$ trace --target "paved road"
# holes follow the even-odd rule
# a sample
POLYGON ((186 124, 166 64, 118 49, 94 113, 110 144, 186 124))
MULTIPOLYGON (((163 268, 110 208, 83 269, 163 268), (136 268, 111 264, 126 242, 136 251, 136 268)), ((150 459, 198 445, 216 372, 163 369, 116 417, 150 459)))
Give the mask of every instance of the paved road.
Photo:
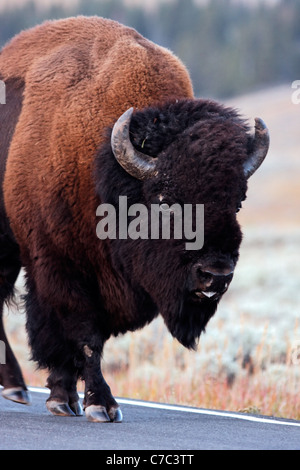
POLYGON ((85 417, 54 417, 45 409, 46 390, 39 391, 32 389, 32 405, 28 406, 13 403, 0 397, 0 449, 83 449, 122 450, 169 450, 173 452, 204 449, 300 449, 300 422, 246 415, 175 406, 170 406, 120 399, 124 418, 123 423, 106 423, 102 424, 88 422, 85 417))

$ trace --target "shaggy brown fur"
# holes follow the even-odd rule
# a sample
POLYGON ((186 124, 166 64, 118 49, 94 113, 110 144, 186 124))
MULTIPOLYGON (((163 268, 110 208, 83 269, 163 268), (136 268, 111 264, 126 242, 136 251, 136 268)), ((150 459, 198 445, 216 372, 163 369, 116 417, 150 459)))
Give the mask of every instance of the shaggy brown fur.
POLYGON ((91 173, 91 166, 95 152, 103 138, 103 129, 112 124, 128 107, 142 108, 150 104, 172 98, 194 97, 189 77, 182 63, 168 51, 146 40, 135 31, 105 19, 80 17, 56 22, 48 22, 34 29, 21 33, 6 46, 0 56, 0 70, 4 80, 14 77, 21 77, 26 83, 23 107, 11 146, 6 171, 4 187, 6 208, 15 235, 21 247, 28 246, 23 256, 32 258, 39 247, 33 245, 37 238, 34 232, 46 231, 53 237, 60 237, 60 246, 64 243, 66 250, 77 249, 72 245, 84 245, 85 256, 95 259, 95 249, 89 244, 94 235, 96 202, 91 173), (57 201, 64 202, 68 208, 76 208, 72 214, 72 224, 63 228, 58 225, 57 201))
MULTIPOLYGON (((0 56, 0 71, 5 81, 12 77, 21 77, 26 83, 22 112, 11 144, 4 183, 5 202, 12 229, 20 246, 24 263, 37 258, 46 250, 39 245, 39 235, 46 232, 55 245, 64 251, 63 255, 85 264, 86 258, 94 265, 99 244, 95 234, 97 201, 91 174, 95 152, 103 140, 104 129, 113 123, 128 107, 133 106, 140 109, 154 102, 164 101, 172 97, 181 98, 194 96, 188 74, 181 62, 168 51, 146 40, 135 31, 110 20, 79 17, 45 24, 20 34, 5 47, 0 56)), ((49 285, 49 279, 43 279, 41 269, 37 281, 49 285)), ((111 301, 111 292, 107 296, 111 301)))

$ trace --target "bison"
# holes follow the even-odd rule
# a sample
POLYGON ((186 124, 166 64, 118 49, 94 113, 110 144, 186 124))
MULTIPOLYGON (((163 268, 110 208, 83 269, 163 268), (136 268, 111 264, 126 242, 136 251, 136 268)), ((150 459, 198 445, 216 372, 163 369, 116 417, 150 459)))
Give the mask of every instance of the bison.
MULTIPOLYGON (((101 373, 101 356, 104 344, 111 337, 141 328, 160 314, 173 337, 188 348, 195 348, 198 340, 232 279, 242 237, 236 214, 246 196, 247 181, 265 159, 269 143, 268 130, 261 119, 256 118, 254 135, 237 111, 211 100, 195 99, 189 74, 183 64, 169 51, 149 41, 132 29, 107 19, 79 17, 48 22, 19 34, 2 49, 0 56, 0 77, 6 88, 6 104, 0 105, 0 170, 1 177, 0 224, 0 285, 1 319, 3 304, 13 296, 15 281, 22 266, 26 274, 26 326, 33 360, 41 367, 50 370, 47 382, 50 392, 46 404, 49 411, 55 415, 74 416, 83 414, 76 387, 79 378, 86 382, 83 406, 88 420, 99 422, 121 422, 122 413, 101 373), (102 204, 111 204, 118 211, 119 196, 126 197, 129 204, 142 204, 148 209, 153 203, 168 209, 174 204, 204 205, 204 243, 201 249, 186 250, 185 238, 97 237, 97 208, 102 204)), ((0 366, 0 381, 3 397, 26 404, 30 399, 20 368, 8 343, 1 321, 0 326, 0 340, 6 344, 6 364, 0 366)))

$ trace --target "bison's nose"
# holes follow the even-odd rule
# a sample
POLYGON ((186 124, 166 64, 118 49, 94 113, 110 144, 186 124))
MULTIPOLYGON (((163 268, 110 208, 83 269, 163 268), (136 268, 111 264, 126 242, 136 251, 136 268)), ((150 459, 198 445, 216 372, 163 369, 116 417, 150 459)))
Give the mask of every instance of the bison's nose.
POLYGON ((233 276, 233 272, 234 266, 230 264, 230 265, 218 269, 213 267, 206 267, 194 266, 191 275, 189 285, 189 290, 195 295, 200 298, 216 298, 222 295, 228 288, 233 276))

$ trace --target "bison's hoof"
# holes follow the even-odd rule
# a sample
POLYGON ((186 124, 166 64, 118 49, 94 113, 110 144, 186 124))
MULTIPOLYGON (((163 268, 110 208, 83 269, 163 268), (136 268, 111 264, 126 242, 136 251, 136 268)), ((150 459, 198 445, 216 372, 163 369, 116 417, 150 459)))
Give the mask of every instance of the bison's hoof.
POLYGON ((90 405, 85 408, 85 413, 88 420, 92 422, 109 422, 111 421, 109 416, 104 406, 98 405, 90 405))
POLYGON ((71 409, 75 414, 77 416, 82 416, 83 414, 83 409, 79 401, 75 401, 77 402, 72 403, 69 405, 71 409))
POLYGON ((85 411, 87 419, 92 422, 122 422, 123 417, 121 411, 119 407, 113 407, 107 412, 105 407, 100 405, 90 405, 85 408, 85 411))
POLYGON ((29 392, 21 387, 15 387, 13 388, 6 388, 2 390, 2 396, 5 398, 15 402, 27 405, 31 405, 31 400, 29 392))
POLYGON ((54 400, 50 400, 46 402, 46 406, 49 412, 50 411, 53 415, 62 416, 81 416, 82 414, 82 409, 80 405, 81 404, 76 403, 76 408, 74 403, 70 407, 68 403, 57 402, 59 401, 54 400))
POLYGON ((122 412, 120 408, 118 407, 112 407, 109 411, 108 413, 112 422, 116 422, 117 423, 122 422, 123 418, 122 412))

